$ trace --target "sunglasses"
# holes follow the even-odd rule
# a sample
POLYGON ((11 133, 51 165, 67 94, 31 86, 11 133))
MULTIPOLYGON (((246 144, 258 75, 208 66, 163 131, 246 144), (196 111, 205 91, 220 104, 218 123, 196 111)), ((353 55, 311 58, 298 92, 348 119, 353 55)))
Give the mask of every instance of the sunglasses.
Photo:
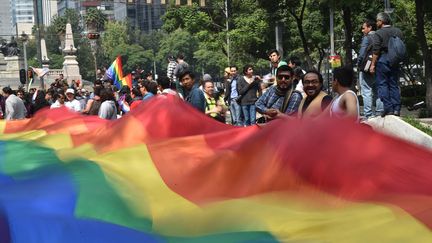
POLYGON ((287 80, 291 78, 291 76, 289 75, 277 75, 277 79, 282 80, 284 78, 287 80))

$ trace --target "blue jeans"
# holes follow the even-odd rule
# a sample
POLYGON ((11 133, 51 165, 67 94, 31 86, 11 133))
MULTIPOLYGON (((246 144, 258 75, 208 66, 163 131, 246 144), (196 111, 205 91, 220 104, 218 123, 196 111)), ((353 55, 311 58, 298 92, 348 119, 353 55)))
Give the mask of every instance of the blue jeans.
POLYGON ((359 73, 359 78, 364 109, 364 116, 368 118, 374 115, 380 115, 383 111, 383 104, 381 100, 377 97, 377 93, 376 82, 374 76, 368 73, 362 72, 359 73), (372 105, 373 107, 373 103, 375 103, 375 112, 373 112, 372 105))
POLYGON ((241 116, 242 115, 242 111, 241 106, 237 103, 238 102, 234 99, 231 100, 230 109, 232 125, 238 126, 242 126, 243 124, 241 116))
POLYGON ((398 83, 399 75, 399 67, 391 67, 388 62, 386 57, 384 53, 384 56, 380 58, 377 64, 376 69, 376 76, 378 96, 384 104, 384 111, 389 112, 394 112, 392 111, 400 112, 401 106, 401 102, 400 91, 398 83))
POLYGON ((250 105, 243 105, 241 106, 244 117, 244 125, 246 126, 255 125, 256 121, 256 109, 254 104, 250 105))

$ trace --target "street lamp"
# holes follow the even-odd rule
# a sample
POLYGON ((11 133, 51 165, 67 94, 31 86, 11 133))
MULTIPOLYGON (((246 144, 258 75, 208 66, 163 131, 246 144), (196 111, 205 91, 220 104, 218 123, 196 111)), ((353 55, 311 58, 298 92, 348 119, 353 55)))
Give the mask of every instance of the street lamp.
MULTIPOLYGON (((26 74, 28 70, 27 57, 27 51, 26 53, 27 42, 29 38, 27 34, 26 35, 24 31, 23 31, 21 35, 20 34, 20 39, 23 43, 24 55, 24 65, 26 72, 26 74)), ((27 84, 27 75, 26 76, 25 81, 26 79, 26 86, 27 84)))

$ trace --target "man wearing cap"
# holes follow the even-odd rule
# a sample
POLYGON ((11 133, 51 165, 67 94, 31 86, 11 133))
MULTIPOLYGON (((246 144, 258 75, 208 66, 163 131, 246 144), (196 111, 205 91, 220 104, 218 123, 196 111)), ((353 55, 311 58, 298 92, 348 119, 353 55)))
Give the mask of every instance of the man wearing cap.
POLYGON ((70 88, 66 90, 66 95, 67 101, 65 102, 65 106, 69 109, 73 111, 80 112, 82 111, 81 104, 76 98, 75 100, 75 90, 70 88))

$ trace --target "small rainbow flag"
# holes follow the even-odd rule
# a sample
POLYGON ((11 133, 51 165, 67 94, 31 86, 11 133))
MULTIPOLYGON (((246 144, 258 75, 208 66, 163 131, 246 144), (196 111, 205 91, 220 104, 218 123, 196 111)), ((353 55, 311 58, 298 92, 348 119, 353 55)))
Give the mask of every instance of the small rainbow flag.
POLYGON ((123 86, 126 85, 130 88, 132 88, 132 74, 129 74, 127 75, 122 78, 122 82, 123 86))
POLYGON ((107 71, 107 74, 108 78, 113 80, 114 81, 114 85, 119 89, 123 86, 127 85, 132 88, 132 78, 131 74, 126 75, 128 76, 123 76, 121 56, 117 56, 117 57, 107 71))

